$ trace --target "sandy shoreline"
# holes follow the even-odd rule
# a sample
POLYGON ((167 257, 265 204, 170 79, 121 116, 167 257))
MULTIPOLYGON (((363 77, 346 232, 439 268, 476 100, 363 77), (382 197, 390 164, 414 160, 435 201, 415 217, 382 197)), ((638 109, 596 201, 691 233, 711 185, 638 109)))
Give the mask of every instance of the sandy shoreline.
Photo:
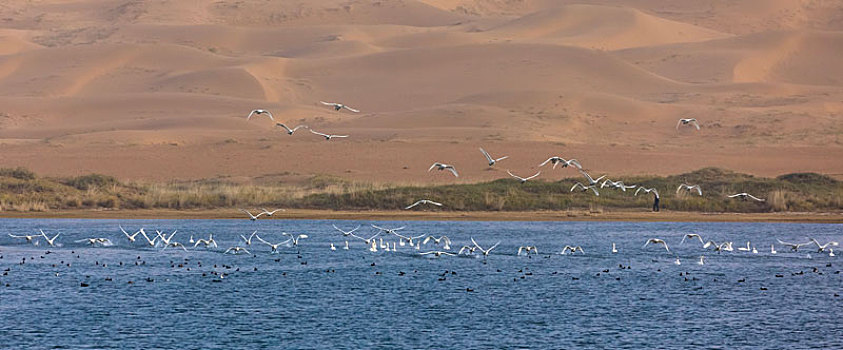
MULTIPOLYGON (((633 221, 652 222, 675 221, 702 222, 784 222, 807 223, 843 223, 843 213, 715 213, 663 211, 659 213, 630 211, 620 211, 597 213, 590 213, 586 211, 540 211, 518 212, 416 212, 394 211, 347 211, 292 209, 282 213, 277 213, 269 220, 290 219, 370 220, 404 220, 509 221, 633 221)), ((0 218, 62 218, 75 219, 79 218, 92 219, 240 219, 245 217, 235 210, 226 209, 222 210, 85 210, 38 212, 0 212, 0 218)))

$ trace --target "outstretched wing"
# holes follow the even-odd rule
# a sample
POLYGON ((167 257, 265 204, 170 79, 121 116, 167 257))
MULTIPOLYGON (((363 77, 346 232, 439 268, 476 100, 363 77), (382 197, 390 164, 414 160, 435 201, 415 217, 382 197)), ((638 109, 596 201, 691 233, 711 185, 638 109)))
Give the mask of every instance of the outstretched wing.
POLYGON ((314 134, 319 135, 324 137, 328 137, 329 135, 309 129, 310 132, 314 134))
POLYGON ((459 177, 459 176, 457 172, 453 166, 449 167, 446 169, 449 170, 455 177, 459 177))
POLYGON ((761 199, 754 196, 750 194, 748 194, 746 195, 754 200, 763 202, 764 200, 765 202, 765 199, 761 199))
POLYGON ((360 111, 358 110, 345 105, 343 105, 343 109, 344 108, 350 111, 355 113, 359 113, 360 111))
POLYGON ((545 165, 549 162, 555 158, 553 157, 551 157, 549 158, 540 164, 539 167, 541 167, 545 165))
POLYGON ((697 130, 700 130, 700 127, 696 120, 695 119, 690 122, 695 126, 697 130))
POLYGON ((422 203, 422 201, 420 200, 404 208, 406 210, 410 209, 422 203))
MULTIPOLYGON (((276 123, 276 126, 279 126, 286 130, 289 133, 291 133, 295 130, 292 130, 284 124, 282 123, 276 123)), ((295 128, 298 129, 298 127, 295 128)))
POLYGON ((540 171, 535 174, 527 178, 524 179, 527 180, 532 179, 540 175, 541 173, 541 171, 540 171))

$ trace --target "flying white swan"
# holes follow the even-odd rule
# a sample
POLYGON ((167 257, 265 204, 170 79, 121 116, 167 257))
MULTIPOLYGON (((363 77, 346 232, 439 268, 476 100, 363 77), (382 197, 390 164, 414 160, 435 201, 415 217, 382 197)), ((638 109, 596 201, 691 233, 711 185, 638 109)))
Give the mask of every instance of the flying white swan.
POLYGON ((352 233, 350 235, 361 240, 366 244, 368 245, 376 241, 373 240, 385 231, 379 231, 369 238, 366 238, 358 236, 352 233))
POLYGON ((652 192, 655 196, 657 199, 659 196, 659 194, 656 188, 646 188, 642 186, 643 187, 638 187, 638 188, 635 193, 635 197, 636 196, 638 195, 640 191, 642 191, 646 193, 650 193, 652 192))
POLYGON ((162 251, 166 250, 169 247, 177 248, 181 248, 186 252, 188 251, 184 245, 178 242, 174 241, 165 245, 161 250, 162 251))
POLYGON ((651 238, 647 240, 643 247, 645 247, 650 244, 659 244, 663 245, 667 252, 668 251, 669 253, 669 248, 667 244, 664 240, 656 238, 651 238))
POLYGON ((234 246, 229 248, 222 254, 226 254, 230 253, 234 255, 245 253, 246 254, 251 254, 247 249, 239 246, 234 246))
POLYGON ((44 232, 44 231, 39 229, 40 232, 43 237, 50 247, 51 246, 55 246, 55 242, 61 233, 57 233, 52 239, 47 236, 44 232))
POLYGON ((109 239, 105 238, 85 238, 87 239, 83 239, 74 241, 74 242, 79 243, 87 243, 93 246, 112 246, 113 244, 109 239))
POLYGON ((743 192, 745 193, 740 193, 732 195, 726 196, 729 198, 734 198, 738 197, 743 200, 747 200, 747 198, 750 198, 756 201, 763 202, 765 201, 765 199, 761 199, 754 196, 750 194, 743 192))
POLYGON ((408 210, 412 208, 421 204, 429 204, 441 207, 442 203, 437 202, 425 199, 421 199, 423 200, 419 200, 403 209, 408 210))
POLYGON ((348 135, 339 135, 327 134, 315 131, 311 129, 309 129, 310 132, 317 135, 324 137, 326 140, 330 140, 333 138, 346 138, 350 136, 348 135))
POLYGON ((384 233, 391 234, 396 234, 397 231, 405 229, 405 226, 403 226, 396 228, 386 228, 382 227, 372 224, 371 226, 379 230, 384 233))
POLYGON ((309 129, 309 127, 305 125, 299 125, 291 129, 291 128, 282 123, 276 123, 276 126, 283 128, 288 135, 293 135, 294 132, 301 128, 309 129))
POLYGON ((502 241, 499 241, 495 244, 487 249, 482 248, 473 238, 474 237, 470 237, 471 240, 475 247, 482 253, 484 257, 488 256, 492 250, 496 248, 501 242, 502 241))
POLYGON ((140 234, 141 231, 139 230, 133 234, 130 234, 123 229, 121 225, 118 225, 121 231, 122 231, 129 241, 130 242, 135 242, 136 240, 136 236, 140 234))
POLYGON ((243 235, 240 235, 246 245, 250 246, 251 244, 251 240, 256 236, 258 231, 256 229, 248 238, 243 235))
POLYGON ((357 227, 350 231, 345 231, 332 224, 333 228, 335 228, 335 229, 343 234, 343 236, 349 236, 353 234, 353 232, 357 231, 361 226, 362 225, 358 225, 357 227))
POLYGON ((701 187, 698 185, 690 185, 683 183, 677 188, 676 192, 677 194, 683 189, 687 190, 688 192, 692 192, 696 191, 701 197, 702 195, 701 187))
POLYGON ((260 242, 270 247, 271 249, 271 254, 275 254, 279 253, 278 248, 281 246, 285 246, 289 244, 292 240, 293 239, 288 239, 282 242, 277 243, 273 244, 263 239, 258 235, 254 237, 260 242))
POLYGON ((309 236, 305 234, 293 235, 282 231, 282 235, 286 235, 291 237, 291 242, 293 246, 298 246, 299 244, 300 239, 304 239, 309 238, 309 236))
POLYGON ((590 188, 593 191, 596 196, 599 196, 599 193, 597 189, 596 190, 596 185, 591 185, 587 186, 579 182, 577 182, 571 187, 570 192, 573 192, 576 188, 580 187, 583 192, 587 192, 590 188))
POLYGON ((30 235, 18 235, 8 234, 10 237, 15 238, 21 238, 25 239, 28 243, 32 243, 37 244, 37 241, 33 242, 33 240, 39 237, 43 237, 43 235, 42 234, 30 235))
POLYGON ((443 248, 447 250, 450 250, 450 244, 452 243, 450 239, 446 236, 435 237, 431 235, 428 235, 421 244, 426 244, 431 241, 436 245, 441 244, 439 243, 444 243, 443 248))
POLYGON ((812 244, 812 242, 800 243, 792 243, 784 242, 780 240, 777 239, 778 243, 782 245, 790 247, 792 251, 798 251, 798 248, 808 245, 812 244))
POLYGON ((465 253, 466 251, 466 255, 473 255, 475 251, 478 248, 475 246, 462 246, 459 250, 457 254, 458 255, 462 255, 464 251, 465 253))
POLYGON ((529 180, 534 178, 540 175, 541 173, 541 171, 540 171, 533 175, 525 178, 515 175, 508 170, 507 169, 507 173, 511 176, 515 178, 520 181, 521 184, 525 183, 529 180))
POLYGON ((214 239, 212 234, 210 234, 208 239, 207 240, 203 239, 199 239, 195 242, 194 247, 195 249, 198 245, 203 244, 207 248, 213 246, 214 248, 218 247, 217 243, 214 239))
POLYGON ((704 244, 702 248, 706 249, 713 246, 715 251, 719 253, 719 252, 724 251, 733 251, 733 242, 723 242, 719 244, 718 244, 712 240, 710 240, 704 244))
POLYGON ((603 188, 607 186, 607 185, 611 187, 616 189, 620 189, 625 192, 626 192, 627 189, 631 189, 637 187, 637 185, 625 185, 623 181, 614 181, 607 179, 601 184, 601 188, 603 188))
POLYGON ((487 160, 489 167, 493 166, 498 162, 502 160, 506 159, 510 156, 506 156, 498 158, 494 158, 486 151, 482 148, 479 148, 479 149, 485 157, 487 160))
POLYGON ((520 246, 517 252, 517 255, 521 255, 522 251, 524 251, 525 255, 529 255, 531 251, 532 252, 535 254, 538 254, 538 250, 536 246, 520 246))
POLYGON ((150 247, 155 247, 156 243, 156 240, 159 239, 159 236, 154 237, 153 239, 149 239, 149 238, 142 227, 140 230, 142 237, 144 237, 150 247))
POLYGON ((249 119, 254 115, 260 115, 265 114, 273 121, 274 121, 274 117, 272 115, 268 110, 260 109, 254 109, 256 110, 252 110, 247 117, 247 120, 251 120, 249 119))
POLYGON ((562 164, 562 168, 566 168, 569 166, 573 166, 578 169, 582 169, 581 164, 575 159, 565 160, 564 158, 556 156, 552 156, 540 164, 539 167, 546 165, 549 161, 552 165, 552 169, 555 169, 557 165, 562 164))
POLYGON ((584 254, 584 251, 581 246, 572 246, 566 245, 562 250, 560 253, 562 255, 566 255, 568 251, 572 254, 576 253, 578 251, 584 254))
POLYGON ((680 118, 676 126, 676 129, 678 129, 680 125, 685 125, 692 124, 698 130, 700 130, 700 126, 695 118, 680 118))
POLYGON ((698 234, 691 233, 689 234, 684 235, 680 243, 680 245, 682 245, 686 239, 693 239, 695 238, 699 240, 701 244, 704 244, 702 237, 698 234))
POLYGON ((251 214, 250 212, 244 209, 238 209, 242 212, 248 215, 250 220, 253 221, 257 220, 259 217, 266 214, 265 212, 262 212, 256 215, 251 214))
POLYGON ((592 178, 588 173, 580 169, 577 170, 585 177, 589 184, 589 186, 594 186, 598 185, 600 180, 607 176, 605 175, 600 176, 596 179, 592 178))
POLYGON ((436 162, 428 169, 429 172, 435 168, 440 171, 447 170, 451 172, 455 177, 459 177, 458 173, 453 165, 436 162))
POLYGON ((319 101, 324 105, 325 105, 333 107, 335 111, 339 111, 342 109, 346 109, 350 111, 355 113, 359 113, 360 111, 356 109, 354 109, 346 105, 340 103, 319 101))
POLYGON ((165 235, 160 231, 156 230, 156 233, 160 240, 162 242, 166 245, 164 246, 170 245, 170 243, 173 237, 174 237, 178 230, 174 230, 170 235, 169 237, 165 237, 165 235))
POLYGON ((262 212, 262 214, 264 214, 267 216, 271 216, 277 212, 282 211, 287 211, 284 209, 278 209, 271 211, 265 208, 261 208, 262 212))
POLYGON ((828 247, 830 250, 829 246, 838 246, 839 243, 835 241, 831 241, 826 243, 827 244, 822 245, 815 239, 811 238, 810 240, 818 247, 818 251, 816 252, 824 252, 828 247))

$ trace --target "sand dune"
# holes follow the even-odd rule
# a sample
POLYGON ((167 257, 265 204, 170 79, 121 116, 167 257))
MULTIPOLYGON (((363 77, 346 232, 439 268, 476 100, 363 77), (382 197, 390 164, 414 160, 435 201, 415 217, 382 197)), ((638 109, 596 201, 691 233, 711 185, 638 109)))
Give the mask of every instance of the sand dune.
POLYGON ((349 0, 219 2, 211 0, 160 1, 88 0, 9 0, 0 6, 0 167, 25 166, 53 176, 98 172, 129 178, 157 180, 283 174, 282 180, 297 181, 317 173, 363 180, 418 183, 470 182, 505 177, 504 169, 486 170, 478 146, 512 156, 504 165, 517 173, 531 171, 552 153, 578 158, 592 170, 616 174, 677 173, 714 165, 767 176, 806 170, 843 175, 843 85, 839 57, 843 56, 843 3, 828 1, 749 0, 680 2, 657 0, 610 1, 528 0, 349 0), (308 125, 319 131, 351 135, 350 139, 327 141, 303 131, 288 137, 263 116, 247 122, 244 116, 253 108, 269 108, 280 122, 308 125), (456 162, 465 176, 455 179, 425 172, 432 161, 456 162), (675 129, 676 120, 684 115, 699 118, 703 130, 675 129), (339 101, 360 109, 362 113, 338 112, 319 104, 320 100, 339 101))
POLYGON ((634 9, 609 6, 579 5, 571 5, 532 13, 493 29, 492 32, 519 40, 530 39, 602 50, 614 50, 635 47, 650 46, 681 42, 695 42, 727 37, 727 34, 683 23, 662 19, 634 9))

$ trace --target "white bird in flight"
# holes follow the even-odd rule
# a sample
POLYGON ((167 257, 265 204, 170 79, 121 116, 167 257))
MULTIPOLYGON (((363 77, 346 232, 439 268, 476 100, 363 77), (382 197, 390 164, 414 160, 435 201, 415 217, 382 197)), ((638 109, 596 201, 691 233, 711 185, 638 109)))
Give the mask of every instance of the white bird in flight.
POLYGON ((410 209, 421 204, 429 204, 441 207, 442 205, 441 203, 425 199, 421 199, 423 200, 419 200, 412 204, 404 208, 406 210, 410 209))
POLYGON ((291 242, 294 246, 298 246, 299 244, 299 240, 309 238, 309 236, 305 234, 293 235, 282 231, 282 235, 286 235, 291 237, 291 242))
POLYGON ((205 240, 206 239, 199 239, 195 241, 194 247, 195 249, 198 245, 202 244, 207 248, 213 246, 214 248, 218 247, 217 242, 213 239, 213 235, 211 234, 210 233, 209 239, 205 240))
POLYGON ((282 211, 287 211, 284 209, 278 209, 271 211, 265 208, 261 208, 261 209, 263 212, 262 213, 268 216, 271 216, 277 212, 282 211))
POLYGON ((652 192, 655 196, 657 199, 659 196, 659 194, 656 188, 646 188, 642 186, 643 187, 638 187, 638 188, 635 193, 635 197, 636 196, 638 195, 640 191, 642 191, 646 193, 650 193, 652 192))
POLYGON ((815 239, 811 238, 810 240, 818 247, 818 251, 816 252, 824 252, 828 247, 830 250, 829 246, 838 246, 839 243, 835 241, 831 241, 826 243, 827 244, 822 245, 815 239))
POLYGON ((353 234, 353 232, 357 231, 361 226, 362 225, 358 225, 357 227, 350 231, 345 231, 332 224, 333 228, 335 228, 335 229, 343 234, 343 236, 349 236, 353 234))
POLYGON ((270 247, 271 249, 271 253, 274 254, 279 253, 278 248, 278 247, 283 245, 285 246, 291 242, 291 239, 288 239, 282 242, 276 243, 278 244, 273 244, 263 239, 258 235, 254 237, 260 242, 270 247))
POLYGON ((552 165, 552 169, 555 169, 557 165, 562 164, 562 168, 566 168, 569 166, 573 166, 578 169, 582 169, 581 164, 575 159, 565 160, 564 158, 556 156, 552 156, 540 164, 539 167, 546 165, 549 161, 552 165))
POLYGON ((366 244, 368 245, 373 243, 375 238, 385 231, 379 231, 369 238, 364 238, 356 235, 352 233, 350 235, 361 240, 366 244))
POLYGON ((130 242, 135 242, 136 238, 137 235, 140 234, 141 231, 139 230, 133 234, 130 234, 123 229, 122 226, 118 225, 120 229, 124 234, 130 242))
POLYGON ((700 130, 700 126, 695 118, 680 118, 676 126, 676 129, 678 129, 680 125, 685 125, 692 124, 698 130, 700 130))
MULTIPOLYGON (((10 237, 17 238, 23 238, 29 243, 33 243, 33 241, 35 239, 39 237, 43 237, 43 235, 42 234, 30 235, 17 235, 9 234, 10 237)), ((35 243, 37 243, 37 241, 34 242, 35 243)))
POLYGON ((348 135, 339 135, 327 134, 315 131, 311 129, 309 129, 310 132, 314 134, 319 135, 323 137, 327 140, 331 140, 333 138, 346 138, 350 136, 348 135))
POLYGON ((169 237, 165 237, 165 235, 160 231, 156 230, 156 233, 158 237, 165 245, 166 246, 170 245, 170 242, 177 232, 177 230, 175 230, 171 233, 169 237))
POLYGON ((585 176, 589 184, 589 186, 594 186, 598 185, 600 180, 607 176, 605 175, 601 176, 596 179, 592 178, 588 173, 580 169, 578 169, 579 172, 584 176, 585 176))
POLYGON ((450 249, 451 240, 446 236, 435 237, 431 235, 428 235, 421 244, 426 244, 431 241, 436 245, 441 244, 439 243, 444 243, 443 248, 447 250, 451 250, 450 249))
POLYGON ((614 181, 607 179, 601 184, 601 188, 603 188, 608 185, 609 186, 616 189, 620 189, 625 192, 626 192, 627 189, 631 189, 637 187, 637 185, 626 185, 621 181, 614 181))
POLYGON ((763 202, 765 201, 765 199, 761 199, 754 196, 750 194, 743 192, 745 193, 740 193, 728 196, 726 197, 731 198, 735 198, 737 197, 743 200, 747 200, 747 198, 750 198, 756 201, 763 202))
POLYGON ((238 209, 242 212, 248 215, 250 220, 253 221, 257 220, 260 216, 267 214, 264 212, 259 213, 256 215, 251 214, 250 212, 244 209, 238 209))
POLYGON ((684 235, 681 242, 680 241, 680 245, 682 245, 686 239, 693 239, 695 238, 699 240, 701 244, 704 244, 704 242, 700 235, 698 234, 690 233, 685 235, 684 235))
POLYGON ((677 194, 683 189, 687 190, 688 192, 692 192, 697 191, 698 195, 702 196, 702 193, 700 185, 690 185, 683 183, 677 188, 676 192, 677 194))
POLYGON ((529 180, 534 178, 540 175, 541 173, 541 171, 540 171, 533 175, 525 178, 515 175, 508 170, 507 169, 507 173, 511 176, 515 178, 520 181, 521 184, 525 183, 529 180))
POLYGON ((596 196, 599 196, 599 193, 597 189, 596 190, 596 185, 593 185, 587 186, 579 182, 577 182, 571 187, 570 192, 572 192, 577 188, 579 187, 584 192, 588 191, 590 189, 593 191, 596 196))
POLYGON ((562 250, 560 253, 562 255, 566 255, 569 250, 571 254, 573 254, 579 251, 584 254, 584 251, 581 246, 572 246, 566 245, 562 250))
POLYGON ((702 248, 706 249, 712 246, 713 246, 715 251, 719 253, 719 252, 724 251, 733 251, 733 242, 723 242, 719 244, 711 240, 710 240, 704 244, 702 248))
POLYGON ((251 245, 251 240, 256 236, 258 231, 256 229, 248 238, 243 235, 240 235, 246 245, 251 245))
POLYGON ((526 252, 525 253, 525 255, 529 255, 529 254, 531 251, 535 253, 533 254, 538 254, 538 250, 536 246, 520 246, 517 252, 517 255, 521 255, 522 251, 526 252))
POLYGON ((480 150, 487 160, 490 167, 495 165, 497 162, 508 158, 508 156, 506 156, 498 158, 494 158, 486 151, 482 148, 478 148, 480 150))
POLYGON ((350 111, 355 113, 359 113, 360 111, 356 109, 354 109, 346 105, 340 103, 319 101, 324 105, 331 106, 333 107, 335 111, 339 111, 342 109, 346 109, 350 111))
POLYGON ((49 246, 55 246, 55 242, 61 233, 57 233, 51 240, 44 232, 44 231, 39 229, 39 230, 47 243, 48 243, 49 246))
POLYGON ((663 245, 667 252, 668 251, 669 253, 669 248, 667 244, 664 240, 656 238, 652 238, 648 239, 642 248, 652 243, 653 244, 659 244, 663 245))
POLYGON ((156 244, 156 240, 160 237, 158 236, 154 237, 153 239, 149 239, 149 238, 142 227, 140 230, 142 237, 144 237, 150 247, 154 247, 156 244))
POLYGON ((247 249, 239 246, 234 246, 229 248, 222 254, 226 254, 230 253, 234 255, 240 254, 242 253, 251 254, 247 249))
POLYGON ((305 125, 299 125, 291 129, 289 127, 282 123, 276 123, 276 126, 278 126, 284 129, 288 135, 293 135, 294 132, 301 128, 303 128, 308 129, 309 127, 305 125))
POLYGON ((247 117, 247 120, 251 120, 249 119, 254 115, 259 115, 266 114, 270 119, 274 121, 274 117, 272 115, 268 110, 260 109, 254 109, 256 110, 252 110, 247 117))
POLYGON ((428 169, 429 172, 435 168, 440 171, 447 170, 451 172, 455 177, 459 177, 458 173, 453 165, 436 162, 428 169))
POLYGON ((499 241, 495 244, 487 249, 482 248, 473 238, 474 237, 470 237, 470 238, 472 242, 478 250, 482 253, 484 257, 488 256, 492 250, 496 248, 501 242, 502 241, 499 241))

